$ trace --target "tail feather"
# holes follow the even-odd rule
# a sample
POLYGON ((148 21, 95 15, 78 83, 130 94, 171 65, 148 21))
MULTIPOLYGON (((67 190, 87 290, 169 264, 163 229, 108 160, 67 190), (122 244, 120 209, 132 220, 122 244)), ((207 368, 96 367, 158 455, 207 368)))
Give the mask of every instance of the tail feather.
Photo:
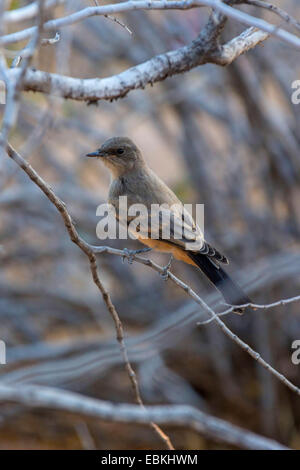
MULTIPOLYGON (((193 252, 189 252, 189 256, 201 270, 220 292, 224 298, 226 302, 231 305, 241 305, 249 303, 252 303, 250 299, 243 291, 231 278, 220 266, 216 265, 214 261, 202 254, 193 252)), ((243 313, 244 308, 238 308, 233 311, 240 314, 243 313)))

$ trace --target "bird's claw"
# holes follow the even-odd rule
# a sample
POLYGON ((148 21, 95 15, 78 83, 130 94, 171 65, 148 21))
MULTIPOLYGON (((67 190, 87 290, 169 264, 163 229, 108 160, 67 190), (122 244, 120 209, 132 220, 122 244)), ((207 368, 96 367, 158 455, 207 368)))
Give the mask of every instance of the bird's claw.
POLYGON ((167 264, 163 267, 163 271, 161 272, 161 276, 164 281, 167 281, 169 276, 169 272, 168 272, 171 266, 173 258, 173 254, 171 254, 170 258, 167 264))
POLYGON ((125 262, 125 259, 128 259, 128 263, 131 264, 133 263, 134 257, 135 255, 147 252, 151 250, 151 248, 150 247, 146 247, 141 249, 135 250, 130 250, 126 248, 123 249, 124 254, 122 258, 123 262, 125 262))

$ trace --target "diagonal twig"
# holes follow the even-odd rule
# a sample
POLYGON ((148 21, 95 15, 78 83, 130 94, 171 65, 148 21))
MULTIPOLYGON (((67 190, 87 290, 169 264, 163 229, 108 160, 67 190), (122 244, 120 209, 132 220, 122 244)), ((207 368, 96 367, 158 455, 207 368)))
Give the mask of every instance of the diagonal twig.
POLYGON ((276 14, 285 21, 293 26, 299 31, 300 31, 300 22, 296 20, 296 19, 281 8, 277 6, 262 0, 244 0, 244 3, 247 4, 259 7, 265 9, 269 10, 276 14))
MULTIPOLYGON (((209 322, 215 321, 224 333, 228 337, 237 344, 261 365, 271 373, 285 385, 298 395, 300 395, 300 389, 291 382, 282 374, 275 369, 262 358, 259 353, 254 350, 246 343, 230 330, 218 316, 193 290, 193 289, 178 278, 169 271, 165 272, 164 268, 158 265, 151 260, 140 257, 134 256, 133 259, 152 268, 159 273, 167 275, 169 279, 182 289, 197 303, 210 315, 209 322)), ((109 252, 121 256, 122 252, 127 257, 126 251, 120 250, 110 249, 107 247, 94 247, 94 251, 100 253, 109 252)), ((253 304, 253 307, 258 308, 268 308, 260 305, 253 304)), ((300 300, 300 297, 294 297, 291 301, 295 302, 300 300)), ((281 300, 276 303, 276 306, 281 304, 285 300, 281 300)), ((225 312, 230 313, 234 307, 225 312)), ((288 304, 288 301, 284 302, 288 304)), ((246 305, 252 305, 251 303, 246 305)))
MULTIPOLYGON (((71 240, 74 243, 84 252, 88 259, 93 280, 100 292, 104 302, 115 324, 117 338, 128 375, 130 379, 137 403, 144 409, 144 404, 142 400, 136 375, 129 360, 124 338, 124 330, 120 319, 109 294, 106 290, 99 277, 96 257, 91 246, 80 237, 67 210, 64 202, 58 198, 52 189, 26 161, 8 144, 7 149, 8 154, 17 165, 22 168, 32 181, 40 188, 50 201, 57 209, 61 215, 71 240)), ((168 449, 174 449, 169 437, 152 421, 150 425, 164 442, 168 449)))
MULTIPOLYGON (((125 24, 123 23, 115 17, 107 14, 105 14, 104 17, 111 20, 112 21, 118 24, 124 28, 129 34, 133 34, 129 27, 125 24)), ((95 5, 98 6, 99 6, 98 0, 94 0, 95 5)))

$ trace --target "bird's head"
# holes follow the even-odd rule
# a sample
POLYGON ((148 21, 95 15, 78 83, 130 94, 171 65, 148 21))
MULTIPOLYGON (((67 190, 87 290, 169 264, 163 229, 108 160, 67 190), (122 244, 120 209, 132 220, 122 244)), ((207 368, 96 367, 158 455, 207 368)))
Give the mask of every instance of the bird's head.
POLYGON ((119 176, 132 170, 143 163, 143 158, 138 148, 129 138, 123 137, 114 137, 105 141, 101 147, 94 152, 86 154, 89 157, 95 157, 100 159, 110 170, 114 176, 119 176))

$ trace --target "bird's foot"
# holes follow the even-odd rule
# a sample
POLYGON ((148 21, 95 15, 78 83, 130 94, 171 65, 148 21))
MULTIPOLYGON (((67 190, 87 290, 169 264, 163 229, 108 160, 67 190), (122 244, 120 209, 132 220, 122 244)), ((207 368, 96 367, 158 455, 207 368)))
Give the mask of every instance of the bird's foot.
POLYGON ((123 259, 123 263, 127 258, 129 264, 132 264, 134 259, 134 256, 139 254, 144 253, 151 251, 151 249, 150 247, 146 247, 141 249, 135 250, 130 250, 126 248, 123 249, 124 254, 122 258, 123 259))
POLYGON ((161 276, 164 281, 167 281, 169 276, 169 272, 168 272, 171 266, 173 258, 173 254, 171 254, 170 258, 167 264, 163 267, 163 271, 161 272, 161 276))

